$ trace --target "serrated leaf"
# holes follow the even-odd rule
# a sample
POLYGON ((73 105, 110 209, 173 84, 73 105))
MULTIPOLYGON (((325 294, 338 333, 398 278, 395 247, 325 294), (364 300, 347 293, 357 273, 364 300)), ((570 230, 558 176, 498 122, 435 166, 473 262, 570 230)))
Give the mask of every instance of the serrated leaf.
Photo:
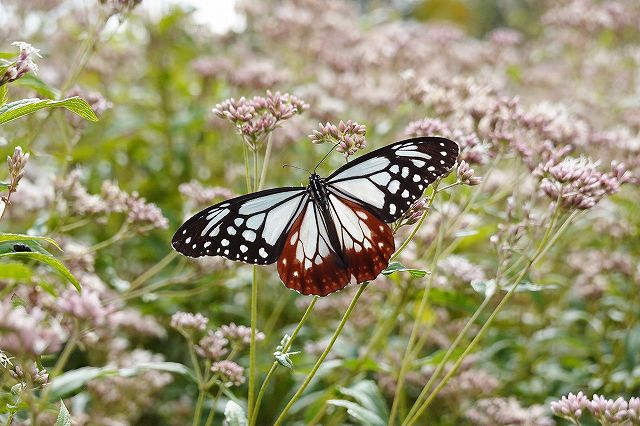
POLYGON ((346 400, 328 400, 327 403, 331 405, 342 407, 347 409, 348 414, 361 425, 374 426, 385 426, 386 424, 377 414, 369 410, 354 402, 346 400))
POLYGON ((60 402, 60 408, 55 425, 56 426, 71 426, 71 418, 70 414, 63 401, 61 399, 60 402))
POLYGON ((341 393, 354 399, 358 404, 372 412, 374 412, 386 425, 389 414, 383 397, 378 387, 375 382, 368 380, 363 380, 347 388, 343 387, 338 388, 341 393))
POLYGON ((24 99, 5 104, 0 109, 0 125, 4 123, 45 108, 49 108, 62 107, 90 121, 98 121, 97 117, 87 102, 79 97, 73 97, 62 100, 56 101, 48 99, 44 99, 34 98, 24 99))
POLYGON ((225 421, 228 426, 247 426, 247 420, 244 411, 240 405, 233 401, 228 401, 225 407, 224 411, 225 421))
POLYGON ((0 254, 0 258, 23 258, 32 259, 46 264, 52 267, 74 285, 77 290, 81 291, 80 284, 70 271, 56 258, 46 254, 35 252, 12 252, 0 254))
POLYGON ((423 277, 427 275, 427 271, 422 270, 418 269, 408 268, 403 265, 399 262, 391 262, 386 269, 381 272, 385 275, 390 275, 396 272, 408 272, 411 276, 418 277, 423 277))
POLYGON ((52 239, 48 237, 36 236, 32 236, 20 234, 2 233, 0 236, 0 243, 7 242, 18 242, 41 241, 45 241, 55 246, 58 250, 62 251, 59 245, 52 239))

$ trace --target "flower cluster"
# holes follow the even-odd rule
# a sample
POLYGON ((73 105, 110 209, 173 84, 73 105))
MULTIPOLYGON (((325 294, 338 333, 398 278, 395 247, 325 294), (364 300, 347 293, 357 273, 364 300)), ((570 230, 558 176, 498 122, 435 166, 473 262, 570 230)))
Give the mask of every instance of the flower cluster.
POLYGON ((553 200, 558 200, 564 208, 590 209, 604 197, 618 192, 621 185, 631 180, 631 175, 622 164, 613 163, 611 172, 603 173, 598 170, 598 164, 584 157, 577 158, 566 157, 560 161, 552 159, 541 165, 534 171, 534 175, 542 177, 540 187, 545 194, 553 200))
POLYGON ((222 187, 206 187, 196 180, 192 180, 189 182, 180 184, 178 188, 180 193, 191 201, 196 205, 210 205, 217 199, 228 199, 234 197, 236 194, 228 188, 222 187))
POLYGON ((601 395, 594 394, 590 401, 582 392, 578 392, 575 396, 572 392, 567 396, 562 396, 561 400, 551 402, 551 411, 556 415, 568 419, 577 424, 579 418, 586 412, 591 413, 602 425, 617 424, 640 424, 640 398, 636 397, 630 398, 628 403, 624 398, 620 397, 615 400, 608 399, 601 395))
POLYGON ((22 77, 26 74, 30 72, 36 73, 38 69, 37 65, 34 63, 33 58, 35 56, 42 58, 38 50, 28 43, 24 42, 13 42, 12 45, 18 47, 20 51, 18 59, 9 65, 0 77, 0 87, 7 83, 12 82, 22 77))
POLYGON ((128 223, 139 226, 142 231, 155 228, 164 229, 168 227, 168 220, 154 203, 149 203, 136 192, 129 194, 121 190, 115 183, 107 181, 103 182, 100 195, 91 195, 80 182, 80 171, 74 170, 60 183, 60 189, 65 198, 69 201, 71 209, 79 215, 92 214, 98 214, 107 215, 111 213, 126 213, 128 223))
POLYGON ((25 173, 25 168, 30 155, 29 153, 23 153, 22 148, 18 146, 14 150, 13 156, 7 156, 7 161, 9 173, 9 181, 7 186, 8 194, 5 196, 0 197, 0 216, 1 219, 6 207, 10 202, 10 198, 12 193, 16 192, 19 183, 25 173))
POLYGON ((244 368, 232 361, 228 360, 214 362, 211 366, 211 371, 218 376, 218 380, 226 387, 239 386, 245 382, 244 372, 244 368))
POLYGON ((251 100, 243 97, 238 100, 231 98, 219 104, 213 109, 213 113, 220 118, 228 120, 234 124, 238 133, 244 136, 245 141, 252 150, 257 149, 265 139, 281 122, 305 111, 310 106, 294 95, 284 93, 267 91, 267 97, 254 96, 251 100))
MULTIPOLYGON (((251 328, 241 325, 239 326, 234 323, 229 323, 231 324, 219 326, 218 333, 230 342, 231 346, 235 348, 239 348, 249 345, 251 340, 251 328)), ((255 341, 262 341, 265 337, 264 333, 257 331, 255 337, 255 341)))
POLYGON ((325 124, 319 123, 319 130, 314 130, 309 137, 313 143, 318 144, 327 142, 336 145, 336 151, 342 153, 346 159, 360 149, 366 148, 366 141, 365 136, 366 130, 365 126, 349 120, 346 123, 341 120, 337 126, 328 122, 325 124))
POLYGON ((458 179, 462 184, 472 186, 479 185, 482 181, 482 177, 476 176, 475 175, 474 169, 470 168, 469 164, 463 159, 459 164, 457 168, 456 173, 458 179))
POLYGON ((84 289, 81 293, 74 290, 68 290, 63 293, 56 300, 57 310, 62 313, 77 320, 86 322, 93 327, 105 326, 107 323, 107 319, 114 310, 114 306, 105 307, 101 301, 98 293, 89 289, 84 289))
POLYGON ((11 300, 7 299, 0 302, 0 328, 3 332, 0 336, 0 347, 16 356, 38 356, 55 352, 59 350, 67 335, 57 322, 50 321, 45 311, 39 307, 35 307, 28 310, 23 306, 13 306, 11 300))
POLYGON ((171 318, 171 327, 177 330, 186 337, 190 337, 197 333, 205 330, 209 320, 208 318, 199 313, 195 314, 191 313, 177 311, 171 318))
POLYGON ((228 342, 220 333, 210 330, 195 346, 195 352, 201 357, 213 361, 219 360, 228 353, 228 347, 227 349, 228 342))
POLYGON ((15 365, 13 369, 10 371, 10 375, 16 380, 21 383, 30 384, 35 387, 40 387, 44 386, 48 383, 49 379, 49 373, 44 369, 39 369, 37 365, 34 362, 26 373, 20 365, 15 365))
POLYGON ((544 406, 539 405, 535 405, 528 407, 523 407, 516 398, 492 398, 490 399, 482 399, 477 402, 475 406, 467 410, 465 415, 473 424, 481 426, 502 426, 521 424, 541 426, 552 426, 556 423, 547 415, 547 411, 544 406))

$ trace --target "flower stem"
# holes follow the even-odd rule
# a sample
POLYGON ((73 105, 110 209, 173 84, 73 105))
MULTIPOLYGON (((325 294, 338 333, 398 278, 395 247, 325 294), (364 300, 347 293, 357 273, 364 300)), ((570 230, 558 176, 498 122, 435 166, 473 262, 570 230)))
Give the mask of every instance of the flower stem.
POLYGON ((254 264, 253 269, 253 275, 251 297, 251 312, 250 316, 251 326, 251 339, 250 343, 249 366, 248 400, 247 402, 248 410, 248 418, 251 419, 253 415, 254 407, 255 379, 256 347, 256 339, 257 307, 258 290, 257 279, 257 268, 254 264))
POLYGON ((456 361, 451 369, 431 393, 427 399, 422 403, 412 416, 411 415, 403 422, 403 426, 409 426, 415 424, 423 413, 440 391, 457 371, 460 366, 466 357, 475 347, 502 308, 510 299, 515 292, 519 284, 530 269, 559 237, 574 218, 576 213, 569 215, 562 225, 556 229, 555 234, 551 237, 557 217, 558 207, 556 207, 551 217, 550 223, 541 242, 536 251, 527 264, 520 272, 507 292, 480 329, 474 338, 456 361))
MULTIPOLYGON (((262 399, 269 383, 278 366, 278 362, 274 361, 262 384, 257 397, 253 414, 249 419, 249 426, 253 426, 255 424, 262 399)), ((282 350, 285 354, 291 347, 300 330, 312 312, 313 308, 319 297, 318 296, 314 296, 311 301, 306 310, 292 334, 289 340, 282 350)))
POLYGON ((200 419, 205 396, 206 392, 199 386, 198 397, 195 408, 192 426, 198 426, 200 423, 200 419))
POLYGON ((355 307, 362 293, 368 285, 368 281, 361 284, 349 305, 333 335, 329 343, 302 384, 287 404, 273 425, 276 426, 281 425, 285 419, 290 409, 306 389, 331 350, 355 307))

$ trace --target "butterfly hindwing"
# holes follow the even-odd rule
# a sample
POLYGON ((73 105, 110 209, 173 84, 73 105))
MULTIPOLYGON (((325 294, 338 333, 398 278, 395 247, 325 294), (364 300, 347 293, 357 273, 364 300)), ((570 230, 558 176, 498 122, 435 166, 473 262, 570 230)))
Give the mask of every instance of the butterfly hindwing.
POLYGON ((458 144, 445 138, 433 137, 419 137, 395 143, 371 152, 344 165, 327 178, 328 187, 330 192, 360 204, 374 212, 383 220, 388 223, 398 220, 423 193, 426 187, 453 167, 458 157, 458 144))
POLYGON ((231 199, 204 209, 185 222, 173 236, 172 245, 177 251, 187 256, 194 257, 219 255, 234 260, 255 264, 270 264, 277 260, 287 232, 299 214, 305 200, 308 196, 304 188, 291 187, 266 190, 231 199))

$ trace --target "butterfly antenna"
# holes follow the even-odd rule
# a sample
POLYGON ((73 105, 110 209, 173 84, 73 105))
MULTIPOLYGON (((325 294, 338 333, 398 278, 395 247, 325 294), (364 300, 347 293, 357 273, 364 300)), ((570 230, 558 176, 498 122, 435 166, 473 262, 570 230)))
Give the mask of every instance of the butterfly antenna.
POLYGON ((326 160, 328 157, 333 151, 340 143, 336 143, 332 148, 322 159, 315 167, 313 170, 313 173, 315 173, 317 169, 324 160, 326 160))
POLYGON ((297 169, 308 172, 311 176, 312 173, 308 170, 294 165, 287 164, 285 164, 284 163, 283 168, 287 167, 297 169))

